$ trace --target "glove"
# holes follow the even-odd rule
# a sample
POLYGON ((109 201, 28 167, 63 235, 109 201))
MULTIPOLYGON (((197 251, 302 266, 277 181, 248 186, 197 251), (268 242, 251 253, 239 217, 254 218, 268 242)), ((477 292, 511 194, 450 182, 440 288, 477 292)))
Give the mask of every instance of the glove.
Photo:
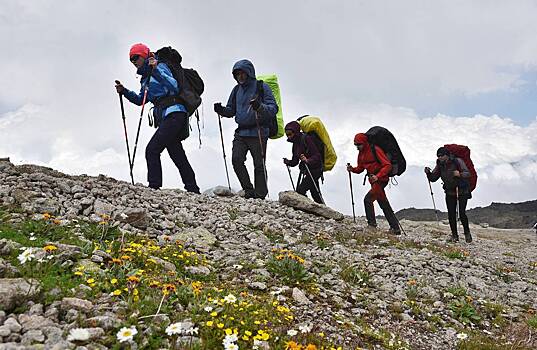
POLYGON ((259 98, 255 98, 255 99, 250 100, 250 105, 251 105, 253 109, 257 111, 259 108, 261 104, 259 100, 259 98))
POLYGON ((286 158, 284 158, 283 161, 285 165, 290 165, 290 160, 286 158))
POLYGON ((431 173, 431 169, 429 167, 425 167, 424 172, 425 170, 426 175, 427 174, 431 173))
POLYGON ((216 103, 214 103, 214 110, 217 114, 222 115, 223 111, 224 113, 224 108, 220 102, 216 103))

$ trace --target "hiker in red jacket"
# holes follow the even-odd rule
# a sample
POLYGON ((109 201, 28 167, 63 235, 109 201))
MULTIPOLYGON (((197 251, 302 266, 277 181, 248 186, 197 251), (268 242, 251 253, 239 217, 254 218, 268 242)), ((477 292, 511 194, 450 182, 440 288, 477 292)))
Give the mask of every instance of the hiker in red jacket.
POLYGON ((354 139, 354 144, 359 151, 358 158, 358 163, 356 167, 348 166, 347 170, 358 174, 366 170, 371 185, 371 189, 364 198, 364 205, 369 229, 375 230, 377 226, 373 202, 376 200, 381 208, 390 226, 390 233, 397 235, 401 234, 399 223, 391 207, 384 190, 389 181, 389 176, 392 166, 390 161, 385 154, 383 150, 379 147, 374 146, 378 162, 373 153, 367 137, 364 133, 357 133, 354 139))
POLYGON ((452 155, 446 147, 440 147, 437 151, 437 162, 436 167, 432 170, 428 167, 424 168, 429 181, 434 182, 441 178, 443 182, 443 187, 446 197, 446 203, 448 211, 448 218, 452 234, 449 240, 451 242, 455 242, 459 240, 457 224, 457 204, 459 208, 459 217, 464 229, 465 239, 467 243, 473 242, 469 227, 468 219, 466 215, 467 200, 471 198, 469 179, 471 175, 469 170, 463 160, 452 155))

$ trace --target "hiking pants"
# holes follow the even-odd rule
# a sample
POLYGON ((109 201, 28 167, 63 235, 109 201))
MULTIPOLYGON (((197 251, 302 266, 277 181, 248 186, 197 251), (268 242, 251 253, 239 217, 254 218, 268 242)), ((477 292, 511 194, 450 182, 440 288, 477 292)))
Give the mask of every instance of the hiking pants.
POLYGON ((310 168, 311 173, 313 177, 313 180, 306 169, 300 171, 299 180, 297 184, 296 191, 298 193, 305 196, 307 191, 309 191, 314 201, 318 203, 322 204, 322 199, 320 193, 316 189, 316 188, 320 190, 319 183, 319 179, 322 174, 322 168, 314 169, 310 168))
POLYGON ((367 221, 369 226, 377 226, 374 207, 374 200, 378 201, 379 205, 383 211, 384 215, 388 222, 390 227, 391 228, 398 231, 399 227, 398 221, 386 196, 384 189, 387 186, 388 182, 381 182, 377 181, 371 185, 372 189, 368 192, 364 198, 364 205, 367 221))
POLYGON ((233 142, 232 153, 232 162, 233 168, 242 188, 247 196, 264 199, 268 192, 265 176, 264 164, 262 154, 266 154, 266 149, 267 139, 263 138, 263 153, 261 149, 260 141, 258 137, 245 137, 235 134, 233 142), (255 189, 251 182, 248 171, 245 165, 246 157, 249 150, 253 159, 254 169, 254 175, 255 189))
MULTIPOLYGON (((457 213, 457 195, 450 195, 446 194, 446 203, 448 211, 448 217, 451 230, 453 236, 458 236, 457 213)), ((466 234, 470 233, 468 219, 466 215, 466 208, 468 199, 465 197, 459 197, 458 201, 458 205, 459 217, 463 226, 464 232, 466 234)))
POLYGON ((158 128, 146 147, 146 158, 148 170, 148 179, 149 187, 154 188, 158 188, 162 187, 162 170, 160 156, 164 149, 167 149, 169 155, 172 160, 178 169, 186 190, 190 192, 199 193, 199 188, 196 183, 194 172, 187 158, 181 142, 179 139, 179 135, 182 128, 188 127, 188 123, 186 113, 182 112, 173 112, 163 119, 158 128))

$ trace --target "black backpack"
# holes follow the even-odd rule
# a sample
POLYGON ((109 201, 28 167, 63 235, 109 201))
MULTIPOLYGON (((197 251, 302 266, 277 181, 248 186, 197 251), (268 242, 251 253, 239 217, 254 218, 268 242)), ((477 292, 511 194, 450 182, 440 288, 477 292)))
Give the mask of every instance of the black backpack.
MULTIPOLYGON (((191 68, 183 68, 181 64, 182 58, 178 51, 169 46, 160 49, 155 53, 159 62, 165 63, 170 69, 180 88, 179 95, 167 96, 161 98, 156 101, 155 105, 162 109, 178 103, 184 105, 187 111, 189 117, 195 114, 198 124, 198 132, 199 130, 199 114, 197 110, 202 101, 201 96, 204 91, 204 83, 197 71, 191 68)), ((180 137, 181 141, 189 136, 189 127, 186 127, 185 134, 180 137)), ((159 121, 155 120, 155 127, 158 127, 159 121)))
MULTIPOLYGON (((273 137, 277 135, 278 131, 278 127, 277 114, 276 114, 268 120, 262 120, 262 125, 269 128, 269 133, 268 138, 273 137)), ((254 99, 260 96, 262 101, 264 100, 264 82, 261 80, 257 80, 257 91, 254 99)), ((234 89, 232 99, 232 104, 236 106, 236 97, 238 85, 234 89)))
POLYGON ((406 169, 406 161, 396 140, 392 133, 385 128, 378 126, 374 126, 368 130, 365 134, 371 147, 372 152, 377 162, 380 163, 374 146, 380 147, 385 153, 392 165, 392 169, 389 176, 402 175, 406 169))

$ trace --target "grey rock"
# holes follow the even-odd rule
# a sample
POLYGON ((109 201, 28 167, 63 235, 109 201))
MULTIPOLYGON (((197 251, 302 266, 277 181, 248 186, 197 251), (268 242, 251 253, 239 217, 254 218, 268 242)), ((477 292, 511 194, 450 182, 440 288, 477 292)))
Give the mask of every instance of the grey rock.
POLYGON ((11 317, 11 318, 6 319, 4 323, 4 326, 9 328, 11 332, 16 333, 20 333, 22 329, 22 327, 16 319, 11 317))
POLYGON ((38 329, 32 329, 23 334, 22 338, 21 343, 25 345, 30 345, 34 343, 40 343, 44 342, 45 338, 45 337, 42 331, 38 329))
MULTIPOLYGON (((206 229, 202 227, 198 227, 193 229, 187 229, 183 231, 173 235, 168 238, 173 242, 180 241, 191 244, 195 246, 202 247, 209 247, 215 244, 216 240, 215 235, 210 232, 206 229)), ((162 237, 158 237, 160 242, 165 243, 165 241, 162 237)))
POLYGON ((36 329, 40 329, 47 326, 53 326, 55 325, 53 321, 42 316, 36 315, 32 315, 30 316, 22 313, 19 317, 19 321, 22 327, 22 331, 25 332, 36 329))
POLYGON ((343 220, 344 215, 324 205, 316 203, 308 198, 293 191, 279 192, 279 202, 284 205, 309 213, 330 219, 333 219, 339 221, 343 220))
POLYGON ((11 332, 10 328, 4 325, 2 326, 0 326, 0 337, 8 337, 11 333, 11 332))
POLYGON ((99 327, 107 331, 110 330, 118 328, 121 324, 122 322, 120 319, 113 316, 108 316, 104 315, 106 316, 97 316, 86 320, 86 324, 91 327, 99 327))
POLYGON ((292 291, 292 299, 300 305, 309 305, 312 303, 307 297, 299 288, 295 287, 294 287, 292 291))
POLYGON ((123 223, 129 224, 135 228, 144 229, 148 227, 151 222, 151 218, 147 209, 141 208, 130 208, 117 215, 115 219, 123 223))
POLYGON ((266 283, 262 282, 253 282, 249 284, 249 286, 250 288, 256 290, 266 290, 267 288, 267 287, 266 283))
POLYGON ((91 312, 94 307, 94 306, 90 301, 78 298, 69 298, 67 297, 62 299, 61 304, 61 308, 65 311, 73 309, 76 310, 86 313, 87 313, 91 312))
POLYGON ((189 266, 185 268, 186 271, 192 274, 199 275, 209 275, 211 271, 210 270, 208 267, 204 266, 189 266))
POLYGON ((27 281, 21 278, 2 278, 0 281, 0 308, 8 312, 18 305, 25 303, 25 301, 33 299, 39 292, 39 283, 35 280, 31 280, 27 281))
POLYGON ((94 213, 101 217, 101 219, 105 216, 110 217, 112 214, 114 210, 114 206, 109 203, 105 201, 100 199, 96 199, 93 205, 94 205, 94 213))

